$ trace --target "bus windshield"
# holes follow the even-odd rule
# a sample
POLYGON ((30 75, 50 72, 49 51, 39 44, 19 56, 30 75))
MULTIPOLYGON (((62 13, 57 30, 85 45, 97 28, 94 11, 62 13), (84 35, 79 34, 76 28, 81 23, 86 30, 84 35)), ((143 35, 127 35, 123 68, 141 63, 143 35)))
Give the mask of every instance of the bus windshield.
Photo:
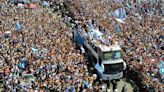
POLYGON ((120 72, 123 71, 123 63, 117 63, 115 64, 104 64, 104 74, 115 74, 120 72))
POLYGON ((122 54, 121 51, 113 51, 109 52, 103 52, 103 56, 104 60, 119 59, 122 58, 122 54))

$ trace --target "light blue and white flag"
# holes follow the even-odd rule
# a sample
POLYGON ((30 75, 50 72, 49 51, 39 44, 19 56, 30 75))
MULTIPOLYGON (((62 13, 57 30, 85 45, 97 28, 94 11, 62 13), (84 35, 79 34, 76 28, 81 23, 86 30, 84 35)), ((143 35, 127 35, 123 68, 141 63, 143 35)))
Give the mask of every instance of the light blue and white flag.
POLYGON ((124 8, 118 8, 120 9, 116 9, 113 14, 114 18, 119 22, 123 23, 124 19, 125 21, 126 16, 126 12, 124 8))
POLYGON ((159 64, 158 63, 159 72, 163 77, 164 75, 164 61, 161 60, 159 64))
POLYGON ((116 32, 119 32, 117 33, 121 32, 121 31, 118 25, 115 25, 115 28, 116 32))
POLYGON ((18 31, 22 29, 22 25, 20 23, 16 23, 16 30, 18 31))

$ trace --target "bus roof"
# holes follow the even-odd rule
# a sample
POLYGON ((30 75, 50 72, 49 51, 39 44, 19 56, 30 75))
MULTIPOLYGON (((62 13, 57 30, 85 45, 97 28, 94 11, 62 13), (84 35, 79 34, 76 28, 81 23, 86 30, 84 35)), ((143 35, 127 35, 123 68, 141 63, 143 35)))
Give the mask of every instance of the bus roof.
POLYGON ((98 46, 101 50, 102 52, 113 51, 121 50, 120 46, 118 45, 113 45, 109 46, 102 44, 98 44, 98 46))

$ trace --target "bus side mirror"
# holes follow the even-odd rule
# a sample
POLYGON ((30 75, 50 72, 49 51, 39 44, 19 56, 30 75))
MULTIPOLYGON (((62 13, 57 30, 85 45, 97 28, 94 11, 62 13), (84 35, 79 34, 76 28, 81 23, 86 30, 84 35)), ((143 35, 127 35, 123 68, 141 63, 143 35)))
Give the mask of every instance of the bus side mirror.
POLYGON ((126 62, 123 62, 123 70, 126 70, 127 68, 126 62))

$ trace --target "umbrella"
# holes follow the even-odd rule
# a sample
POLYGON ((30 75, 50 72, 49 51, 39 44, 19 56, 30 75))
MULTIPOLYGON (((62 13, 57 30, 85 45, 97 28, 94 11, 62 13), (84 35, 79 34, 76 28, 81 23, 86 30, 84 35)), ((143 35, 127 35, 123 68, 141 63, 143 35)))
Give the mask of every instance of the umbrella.
POLYGON ((4 34, 5 39, 6 38, 10 37, 11 33, 11 31, 6 31, 4 34))

